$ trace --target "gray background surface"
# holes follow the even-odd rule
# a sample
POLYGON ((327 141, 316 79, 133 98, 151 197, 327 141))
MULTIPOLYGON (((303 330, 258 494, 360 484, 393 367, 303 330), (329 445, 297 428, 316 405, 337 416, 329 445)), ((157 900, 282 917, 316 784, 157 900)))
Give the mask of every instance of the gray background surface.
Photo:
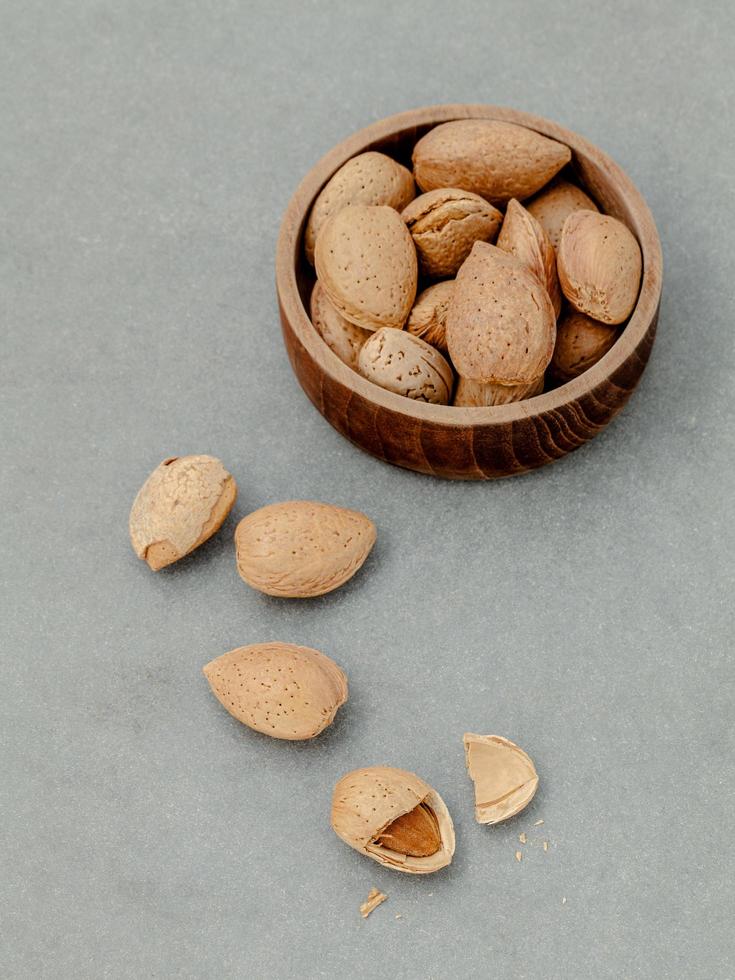
POLYGON ((735 976, 733 913, 732 665, 733 519, 733 108, 735 23, 732 4, 479 2, 471 4, 186 2, 182 0, 0 0, 0 270, 2 446, 2 842, 0 974, 9 977, 105 977, 688 978, 727 980, 735 976), (659 337, 640 388, 621 417, 588 447, 545 471, 493 485, 454 485, 392 469, 351 448, 309 405, 293 378, 281 343, 273 287, 273 254, 280 216, 301 175, 335 142, 374 119, 414 106, 447 101, 494 101, 552 117, 596 142, 624 166, 650 202, 664 243, 666 278, 659 337), (251 592, 236 576, 231 537, 236 520, 259 505, 296 496, 362 508, 379 526, 379 542, 363 571, 339 593, 290 605, 251 592), (236 724, 209 694, 200 666, 233 646, 275 638, 317 646, 346 667, 352 695, 333 728, 311 745, 275 743, 236 724), (418 881, 383 869, 344 847, 327 824, 331 786, 345 770, 381 761, 416 770, 442 792, 455 818, 459 848, 450 870, 418 881), (224 531, 194 556, 156 576, 134 558, 127 537, 128 507, 147 474, 164 456, 191 452, 220 455, 240 483, 240 499, 224 531), (502 733, 520 742, 536 761, 543 782, 531 809, 497 829, 475 825, 460 739, 464 730, 502 733), (374 884, 390 899, 364 923, 357 908, 374 884), (531 838, 521 865, 513 857, 523 830, 531 838))

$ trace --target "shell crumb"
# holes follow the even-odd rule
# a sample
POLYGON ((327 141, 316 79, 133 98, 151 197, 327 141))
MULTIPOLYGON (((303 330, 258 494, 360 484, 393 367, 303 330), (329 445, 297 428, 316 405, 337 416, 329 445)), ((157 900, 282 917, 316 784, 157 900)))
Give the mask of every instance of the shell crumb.
POLYGON ((523 832, 519 834, 519 841, 522 845, 527 843, 527 835, 523 832))
MULTIPOLYGON (((369 893, 366 901, 360 905, 360 913, 363 918, 367 918, 375 909, 387 899, 387 895, 376 888, 372 888, 369 893)), ((396 916, 398 919, 399 915, 396 916)))
POLYGON ((515 853, 515 857, 518 862, 521 862, 522 858, 522 852, 518 850, 515 853))
POLYGON ((540 826, 544 824, 544 820, 542 819, 538 819, 534 824, 534 826, 540 826))

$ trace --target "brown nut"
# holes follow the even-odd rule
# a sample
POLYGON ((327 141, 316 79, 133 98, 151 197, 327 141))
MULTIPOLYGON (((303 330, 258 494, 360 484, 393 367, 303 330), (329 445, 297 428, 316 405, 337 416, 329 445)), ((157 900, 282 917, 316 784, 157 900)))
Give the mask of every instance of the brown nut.
POLYGON ((334 789, 331 814, 332 827, 341 839, 354 849, 386 866, 402 872, 417 874, 431 873, 450 864, 455 848, 454 828, 447 807, 437 792, 413 773, 387 766, 376 766, 350 772, 339 780, 334 789))
POLYGON ((628 228, 614 217, 580 209, 570 214, 564 224, 558 251, 557 261, 560 284, 565 297, 576 310, 606 324, 620 324, 631 314, 637 301, 642 269, 641 247, 628 228))
POLYGON ((336 355, 353 370, 357 370, 358 353, 365 341, 371 336, 371 332, 355 325, 343 317, 336 309, 329 299, 321 283, 317 281, 312 291, 310 304, 312 324, 325 342, 336 355))
POLYGON ((307 259, 313 266, 316 239, 321 228, 329 217, 346 206, 356 204, 373 206, 384 205, 400 211, 415 197, 415 186, 412 172, 384 154, 369 150, 350 159, 334 174, 316 198, 308 219, 304 235, 304 248, 307 259))
POLYGON ((237 568, 242 579, 253 588, 270 595, 291 598, 304 598, 318 596, 334 590, 349 580, 364 563, 376 539, 376 530, 372 521, 362 513, 322 503, 307 501, 290 501, 266 506, 250 514, 238 524, 235 534, 237 568))
POLYGON ((348 698, 347 677, 334 661, 317 650, 288 643, 270 642, 237 648, 208 663, 203 670, 213 692, 225 709, 240 722, 257 731, 275 738, 290 740, 312 739, 331 724, 339 708, 348 698))
POLYGON ((513 198, 523 199, 537 192, 572 158, 568 147, 525 127, 497 120, 479 119, 466 119, 447 122, 435 127, 418 141, 413 152, 414 176, 422 192, 444 187, 456 187, 478 194, 494 204, 502 204, 513 198))
POLYGON ((554 248, 558 248, 564 223, 569 214, 578 210, 587 210, 598 211, 596 204, 582 189, 566 181, 558 180, 542 191, 526 204, 526 208, 540 224, 547 234, 554 248))
POLYGON ((413 238, 418 256, 420 271, 426 276, 432 278, 442 278, 454 276, 477 240, 493 241, 503 220, 502 213, 480 196, 465 190, 453 188, 441 188, 421 195, 415 199, 403 210, 402 215, 413 238))
POLYGON ((542 392, 544 387, 544 374, 528 384, 514 385, 503 385, 479 382, 460 377, 458 381, 453 402, 454 407, 481 407, 502 405, 534 397, 542 392))
POLYGON ((361 349, 358 360, 358 371, 368 380, 392 392, 415 400, 447 405, 450 399, 453 385, 453 373, 449 364, 436 348, 406 331, 385 328, 374 333, 361 349))
POLYGON ((375 207, 352 205, 332 215, 321 229, 315 251, 316 272, 330 300, 342 316, 366 330, 375 330, 385 327, 403 328, 416 296, 418 271, 415 247, 407 228, 397 211, 387 206, 375 207))
POLYGON ((619 335, 619 331, 616 327, 600 323, 581 313, 570 309, 561 318, 557 327, 557 338, 551 364, 552 374, 558 380, 564 382, 580 375, 600 360, 613 346, 619 335))
POLYGON ((446 342, 446 318, 454 286, 454 280, 446 280, 429 286, 418 296, 407 321, 406 328, 408 332, 430 344, 444 354, 448 353, 446 342))
POLYGON ((129 518, 129 529, 132 546, 138 557, 146 561, 152 570, 157 571, 187 555, 211 537, 221 526, 233 506, 237 493, 236 482, 218 459, 206 454, 167 458, 152 472, 136 496, 129 518))
POLYGON ((538 776, 532 761, 526 753, 511 741, 502 737, 493 735, 485 736, 468 733, 463 736, 468 773, 475 784, 475 817, 479 824, 495 824, 514 816, 526 807, 535 794, 538 784, 538 776))
POLYGON ((561 308, 561 293, 557 273, 555 251, 546 233, 538 221, 516 200, 512 199, 508 205, 502 228, 497 240, 497 247, 512 254, 530 270, 546 288, 553 305, 555 314, 558 318, 561 308))
POLYGON ((449 353, 459 375, 472 380, 509 385, 527 384, 535 381, 544 372, 553 352, 556 331, 554 310, 546 289, 530 271, 513 256, 492 245, 478 242, 458 273, 448 313, 446 333, 449 353))

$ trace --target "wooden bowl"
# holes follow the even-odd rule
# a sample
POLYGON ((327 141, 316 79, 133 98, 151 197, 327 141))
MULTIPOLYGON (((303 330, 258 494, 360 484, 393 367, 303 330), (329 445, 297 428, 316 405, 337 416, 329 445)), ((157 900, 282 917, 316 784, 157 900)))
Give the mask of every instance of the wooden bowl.
POLYGON ((353 134, 324 156, 300 183, 285 212, 276 249, 276 282, 284 340, 294 372, 310 400, 332 425, 355 444, 382 460, 420 472, 453 479, 488 479, 518 474, 553 461, 578 448, 602 430, 625 404, 644 370, 654 341, 662 286, 662 256, 656 228, 648 206, 626 174, 604 153, 574 133, 540 117, 496 106, 455 104, 422 108, 386 118, 353 134), (497 407, 459 408, 418 402, 379 388, 347 367, 322 340, 310 321, 308 307, 315 274, 303 255, 302 237, 306 219, 316 195, 337 169, 353 156, 367 150, 381 150, 409 165, 413 144, 437 123, 464 118, 490 118, 518 123, 570 146, 574 176, 606 212, 624 221, 637 237, 643 253, 642 285, 636 308, 615 345, 596 365, 574 380, 532 399, 497 407))

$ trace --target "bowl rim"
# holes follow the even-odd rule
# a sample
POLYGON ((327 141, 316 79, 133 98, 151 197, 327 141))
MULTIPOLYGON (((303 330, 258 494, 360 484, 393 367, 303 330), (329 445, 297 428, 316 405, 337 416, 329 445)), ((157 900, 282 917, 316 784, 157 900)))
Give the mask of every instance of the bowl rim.
POLYGON ((507 107, 484 104, 440 104, 409 110, 386 117, 353 133, 326 153, 306 174, 291 197, 282 220, 276 250, 276 289, 281 312, 307 352, 331 378, 374 405, 405 417, 448 426, 504 425, 565 408, 590 395, 622 366, 643 340, 657 313, 661 296, 663 265, 661 246, 653 217, 641 193, 620 166, 599 148, 571 130, 542 117, 507 107), (328 346, 314 327, 300 295, 296 273, 305 222, 317 194, 336 171, 352 157, 413 128, 429 126, 460 119, 494 119, 521 125, 564 143, 593 162, 613 181, 636 219, 634 231, 641 247, 643 267, 639 298, 629 320, 615 344, 595 365, 567 383, 529 399, 500 406, 464 407, 433 404, 410 399, 375 385, 347 366, 328 346))

